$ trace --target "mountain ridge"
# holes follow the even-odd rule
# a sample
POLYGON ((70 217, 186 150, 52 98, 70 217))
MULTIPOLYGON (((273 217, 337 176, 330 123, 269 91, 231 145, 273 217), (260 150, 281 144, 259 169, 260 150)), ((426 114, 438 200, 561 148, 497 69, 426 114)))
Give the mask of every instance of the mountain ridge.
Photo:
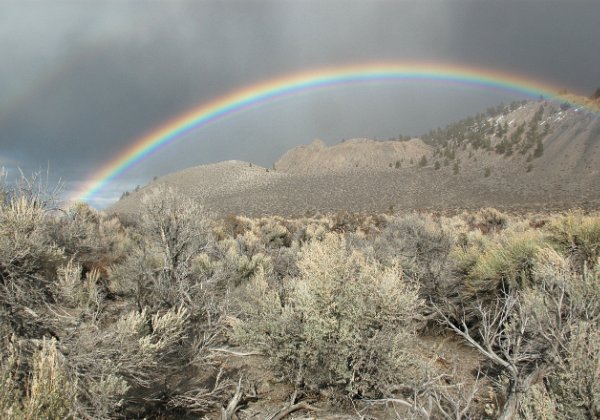
POLYGON ((320 140, 288 150, 270 169, 242 161, 229 161, 189 168, 163 177, 122 199, 107 210, 113 212, 130 213, 138 210, 141 195, 161 185, 174 187, 183 194, 201 202, 206 208, 218 214, 269 215, 295 216, 309 213, 348 212, 375 212, 395 210, 439 210, 488 207, 519 210, 564 209, 575 207, 600 209, 600 117, 580 108, 541 100, 502 105, 415 138, 398 140, 378 141, 364 138, 352 139, 330 146, 320 140))

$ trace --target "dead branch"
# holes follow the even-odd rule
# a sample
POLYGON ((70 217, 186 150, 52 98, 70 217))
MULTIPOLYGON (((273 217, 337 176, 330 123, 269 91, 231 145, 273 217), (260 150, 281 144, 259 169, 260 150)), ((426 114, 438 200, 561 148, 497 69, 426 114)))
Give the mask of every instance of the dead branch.
POLYGON ((225 348, 210 348, 209 351, 211 351, 225 353, 240 357, 258 355, 263 355, 263 353, 254 351, 252 352, 238 352, 225 348))
POLYGON ((395 404, 399 404, 408 408, 416 411, 426 418, 430 418, 430 413, 422 407, 418 407, 416 404, 401 398, 384 398, 380 399, 362 400, 371 404, 386 404, 390 403, 395 404))
POLYGON ((315 411, 319 411, 319 409, 310 405, 306 402, 303 402, 288 406, 269 418, 269 420, 279 420, 283 419, 290 414, 296 411, 300 410, 315 411))
POLYGON ((242 377, 240 377, 237 386, 236 391, 233 397, 230 401, 226 408, 222 408, 221 420, 231 420, 233 416, 237 410, 244 394, 242 390, 242 377))

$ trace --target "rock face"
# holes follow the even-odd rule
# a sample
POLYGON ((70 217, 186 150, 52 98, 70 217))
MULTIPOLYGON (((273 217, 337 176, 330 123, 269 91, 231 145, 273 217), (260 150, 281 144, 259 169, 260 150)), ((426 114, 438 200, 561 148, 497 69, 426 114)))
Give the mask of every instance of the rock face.
POLYGON ((231 161, 195 167, 165 176, 117 202, 108 211, 123 213, 137 212, 142 194, 162 184, 178 189, 181 193, 200 201, 206 208, 222 216, 233 213, 253 216, 271 214, 286 216, 297 216, 315 212, 373 212, 424 209, 435 210, 468 209, 492 206, 507 210, 552 210, 574 208, 600 209, 600 114, 581 108, 563 106, 543 101, 532 101, 488 115, 482 114, 428 134, 419 139, 380 142, 366 139, 354 139, 329 147, 319 140, 290 150, 279 159, 271 170, 245 162, 231 161))
POLYGON ((432 148, 419 139, 413 139, 409 141, 376 141, 368 139, 352 139, 330 147, 326 146, 322 141, 317 139, 308 145, 294 148, 283 155, 274 165, 277 170, 292 174, 302 174, 336 172, 341 170, 360 169, 370 169, 388 167, 415 166, 423 156, 429 157, 432 152, 432 148))

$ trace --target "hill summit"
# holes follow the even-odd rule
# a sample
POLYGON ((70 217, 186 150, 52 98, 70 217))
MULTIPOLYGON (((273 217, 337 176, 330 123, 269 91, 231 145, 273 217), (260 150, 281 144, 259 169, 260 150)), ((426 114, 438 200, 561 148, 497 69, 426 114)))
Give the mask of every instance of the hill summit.
POLYGON ((284 154, 274 165, 276 170, 288 173, 301 174, 320 172, 332 172, 357 168, 362 169, 378 169, 383 167, 415 166, 423 157, 430 157, 433 151, 432 147, 425 144, 422 140, 417 138, 406 141, 377 141, 362 138, 347 140, 341 143, 328 147, 320 139, 314 140, 311 144, 296 147, 284 154))

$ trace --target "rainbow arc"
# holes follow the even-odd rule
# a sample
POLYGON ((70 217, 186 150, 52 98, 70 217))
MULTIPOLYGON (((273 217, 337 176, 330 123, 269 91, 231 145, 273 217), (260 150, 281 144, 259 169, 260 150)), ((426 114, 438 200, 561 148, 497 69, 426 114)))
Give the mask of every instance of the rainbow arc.
MULTIPOLYGON (((232 114, 287 96, 291 96, 304 92, 337 86, 353 85, 358 83, 424 81, 475 86, 486 89, 500 90, 534 98, 542 96, 550 100, 567 100, 559 94, 559 89, 548 84, 515 74, 499 72, 488 69, 439 63, 377 63, 317 69, 268 80, 233 92, 196 107, 174 118, 137 139, 94 174, 84 188, 77 192, 72 199, 76 201, 88 201, 117 178, 152 154, 179 138, 232 114)), ((584 103, 574 103, 574 105, 586 107, 584 103)))

